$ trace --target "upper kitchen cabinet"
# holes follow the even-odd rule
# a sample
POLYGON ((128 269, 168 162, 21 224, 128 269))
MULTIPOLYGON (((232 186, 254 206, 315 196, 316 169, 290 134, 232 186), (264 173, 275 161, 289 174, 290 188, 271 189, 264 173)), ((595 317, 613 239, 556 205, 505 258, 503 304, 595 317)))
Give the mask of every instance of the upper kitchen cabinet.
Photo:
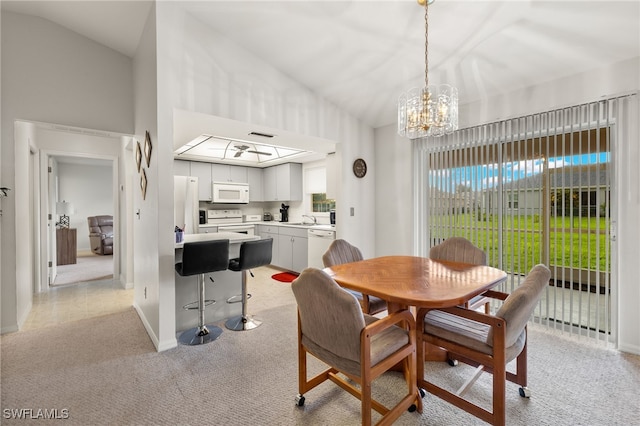
POLYGON ((247 175, 249 187, 250 188, 249 195, 249 202, 259 202, 265 200, 264 196, 263 185, 263 170, 259 168, 249 167, 247 169, 247 175))
POLYGON ((212 201, 212 172, 211 163, 195 162, 191 162, 191 176, 194 176, 198 178, 198 186, 199 200, 204 201, 212 201))
POLYGON ((263 169, 264 201, 298 201, 302 200, 302 165, 295 163, 288 163, 270 167, 263 169))
POLYGON ((268 167, 263 169, 263 201, 276 201, 276 166, 272 167, 268 167))
POLYGON ((190 161, 180 160, 174 160, 174 176, 191 176, 191 174, 190 161))
POLYGON ((233 166, 229 165, 212 163, 211 168, 212 180, 216 182, 225 182, 244 183, 248 183, 248 176, 247 167, 239 166, 233 166))

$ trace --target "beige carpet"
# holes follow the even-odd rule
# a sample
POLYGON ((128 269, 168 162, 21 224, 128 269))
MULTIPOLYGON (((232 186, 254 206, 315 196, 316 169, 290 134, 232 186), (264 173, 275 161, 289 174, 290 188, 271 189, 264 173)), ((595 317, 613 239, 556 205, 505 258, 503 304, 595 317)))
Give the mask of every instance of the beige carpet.
MULTIPOLYGON (((3 414, 8 409, 68 409, 69 419, 61 423, 71 425, 357 425, 360 421, 360 406, 357 400, 329 382, 306 394, 305 408, 295 407, 293 399, 297 392, 296 320, 295 304, 288 304, 256 312, 264 321, 263 326, 249 332, 225 331, 216 342, 200 347, 180 347, 160 353, 156 352, 134 310, 41 329, 4 335, 1 339, 1 406, 3 414)), ((638 388, 640 381, 640 357, 627 355, 532 327, 530 337, 529 385, 534 394, 530 400, 519 398, 516 384, 507 384, 507 425, 636 425, 640 415, 638 388)), ((481 421, 428 394, 424 400, 424 414, 404 412, 396 425, 481 425, 481 421)), ((428 363, 427 375, 456 387, 472 372, 467 366, 450 367, 444 363, 428 363)), ((387 404, 399 396, 404 388, 399 373, 388 373, 374 383, 374 394, 387 404)), ((469 392, 472 397, 483 401, 489 393, 489 375, 484 375, 469 392)), ((46 424, 61 421, 15 420, 3 417, 2 424, 46 424)))
POLYGON ((109 279, 113 278, 113 255, 108 255, 104 256, 92 254, 77 256, 77 263, 73 264, 57 266, 57 274, 53 286, 76 284, 98 280, 109 279))

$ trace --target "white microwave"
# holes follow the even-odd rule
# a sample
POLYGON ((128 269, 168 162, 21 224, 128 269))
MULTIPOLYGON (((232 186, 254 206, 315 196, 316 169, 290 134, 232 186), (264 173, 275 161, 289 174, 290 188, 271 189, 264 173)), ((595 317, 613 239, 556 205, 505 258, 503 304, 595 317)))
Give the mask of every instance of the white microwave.
POLYGON ((229 204, 245 204, 249 203, 249 185, 244 183, 218 182, 212 182, 212 203, 229 204))

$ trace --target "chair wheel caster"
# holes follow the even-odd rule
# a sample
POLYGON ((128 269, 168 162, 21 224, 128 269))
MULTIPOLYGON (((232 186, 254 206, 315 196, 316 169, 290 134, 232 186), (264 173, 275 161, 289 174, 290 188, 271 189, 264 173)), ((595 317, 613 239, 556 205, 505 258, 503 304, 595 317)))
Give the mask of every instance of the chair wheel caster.
POLYGON ((453 367, 458 365, 458 360, 454 359, 447 359, 447 363, 451 366, 453 367))
POLYGON ((296 406, 301 407, 303 406, 305 401, 305 397, 303 395, 299 394, 295 397, 296 406))
POLYGON ((422 388, 418 388, 420 395, 421 398, 424 398, 426 395, 426 391, 422 388))
POLYGON ((413 404, 408 408, 408 412, 412 412, 411 413, 416 411, 417 410, 417 406, 414 404, 413 404))
POLYGON ((521 397, 526 398, 530 398, 531 396, 531 391, 526 387, 520 387, 519 389, 519 393, 521 397))

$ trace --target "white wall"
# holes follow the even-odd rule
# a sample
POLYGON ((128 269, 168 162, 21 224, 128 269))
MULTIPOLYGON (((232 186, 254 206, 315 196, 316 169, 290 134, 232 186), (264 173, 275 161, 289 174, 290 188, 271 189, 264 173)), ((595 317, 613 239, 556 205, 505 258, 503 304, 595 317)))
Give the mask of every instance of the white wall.
POLYGON ((378 171, 376 178, 376 256, 395 255, 413 255, 413 198, 412 194, 413 182, 412 141, 398 136, 396 125, 375 129, 375 155, 376 161, 375 166, 378 171))
MULTIPOLYGON (((640 91, 640 57, 617 64, 571 77, 550 82, 460 107, 460 120, 467 127, 597 100, 610 95, 640 91)), ((637 188, 640 181, 640 171, 637 165, 640 161, 637 139, 625 139, 618 155, 625 160, 617 170, 618 191, 621 195, 620 204, 622 214, 617 218, 619 231, 617 244, 618 264, 618 298, 619 305, 618 332, 620 349, 631 352, 640 353, 640 301, 640 289, 635 278, 639 252, 633 248, 640 239, 640 227, 635 212, 640 211, 640 196, 637 188)), ((410 141, 395 136, 396 129, 394 125, 376 130, 376 162, 378 170, 376 207, 379 211, 376 223, 377 242, 377 254, 406 252, 413 237, 412 228, 404 225, 412 223, 413 201, 410 195, 403 190, 392 201, 407 207, 382 214, 392 203, 386 202, 383 194, 392 186, 402 182, 411 182, 413 178, 411 152, 407 147, 410 141), (395 221, 390 220, 395 215, 395 221)), ((640 120, 639 112, 635 109, 627 121, 636 125, 640 120)))
POLYGON ((90 251, 89 233, 87 217, 101 215, 114 215, 113 198, 113 180, 112 165, 96 165, 78 164, 58 162, 58 170, 59 200, 66 200, 73 205, 75 212, 70 218, 70 228, 77 228, 77 251, 90 251))
MULTIPOLYGON (((0 242, 0 297, 4 294, 1 288, 2 278, 2 269, 3 271, 2 262, 3 257, 2 254, 2 245, 0 242)), ((3 168, 1 159, 2 155, 2 151, 1 147, 3 144, 3 140, 2 131, 0 131, 0 184, 3 176, 2 171, 3 168)), ((2 99, 2 56, 0 53, 0 99, 2 99)), ((2 303, 0 303, 0 333, 3 333, 2 329, 3 319, 4 318, 3 314, 2 303)), ((0 15, 0 46, 2 46, 2 20, 0 15)), ((2 213, 3 207, 3 199, 4 198, 0 197, 0 213, 2 213)), ((2 227, 0 223, 0 241, 3 241, 2 234, 2 227)), ((0 117, 2 117, 2 102, 0 102, 0 117)), ((2 124, 0 120, 0 127, 2 124)), ((13 314, 10 318, 14 316, 13 314)))
POLYGON ((341 218, 337 226, 337 234, 362 248, 365 256, 373 256, 375 240, 374 217, 374 190, 375 168, 370 168, 365 179, 356 179, 351 170, 353 161, 360 156, 370 164, 374 164, 373 130, 295 81, 210 28, 196 18, 184 12, 178 2, 159 2, 158 7, 159 50, 159 89, 167 96, 167 103, 159 102, 161 111, 166 111, 159 121, 163 123, 171 118, 169 108, 175 108, 222 117, 335 141, 342 156, 341 172, 342 180, 338 185, 344 196, 337 195, 337 216, 341 218), (354 217, 348 216, 351 206, 355 212, 354 217))
POLYGON ((11 292, 3 293, 2 304, 4 305, 3 314, 15 315, 17 323, 5 323, 3 319, 2 332, 10 331, 21 327, 25 321, 32 306, 33 290, 33 271, 31 262, 33 255, 31 240, 33 223, 30 219, 30 215, 24 215, 28 210, 19 206, 30 206, 30 156, 29 152, 35 138, 35 130, 34 126, 15 123, 15 159, 26 166, 16 169, 16 185, 12 187, 11 196, 15 201, 15 209, 12 213, 17 217, 13 234, 20 237, 16 238, 13 254, 15 258, 15 282, 11 289, 15 291, 15 299, 5 300, 5 296, 11 292), (8 307, 12 301, 15 306, 8 307))
MULTIPOLYGON (((28 200, 15 197, 16 187, 21 185, 14 177, 23 170, 28 170, 28 150, 16 151, 14 143, 14 121, 19 119, 69 125, 87 128, 128 133, 133 132, 133 105, 131 60, 123 55, 43 19, 3 11, 1 18, 2 44, 1 59, 2 111, 0 183, 13 189, 12 196, 2 200, 2 239, 1 243, 2 263, 1 269, 2 331, 17 327, 19 314, 15 309, 17 290, 17 275, 24 270, 23 259, 16 259, 17 230, 30 226, 28 216, 15 214, 29 210, 28 200)), ((21 144, 26 142, 22 139, 16 142, 21 144)))
POLYGON ((177 345, 175 334, 175 314, 173 218, 173 185, 172 130, 166 130, 166 122, 172 123, 171 111, 163 116, 159 112, 159 98, 164 91, 158 87, 158 70, 156 50, 157 43, 156 26, 156 3, 151 8, 134 60, 135 98, 135 132, 138 143, 144 144, 146 131, 149 132, 153 147, 150 166, 143 165, 148 182, 145 200, 143 199, 139 186, 140 175, 135 168, 132 174, 131 188, 137 188, 133 192, 133 210, 140 213, 133 218, 134 284, 134 304, 154 344, 159 351, 173 347, 177 345))

